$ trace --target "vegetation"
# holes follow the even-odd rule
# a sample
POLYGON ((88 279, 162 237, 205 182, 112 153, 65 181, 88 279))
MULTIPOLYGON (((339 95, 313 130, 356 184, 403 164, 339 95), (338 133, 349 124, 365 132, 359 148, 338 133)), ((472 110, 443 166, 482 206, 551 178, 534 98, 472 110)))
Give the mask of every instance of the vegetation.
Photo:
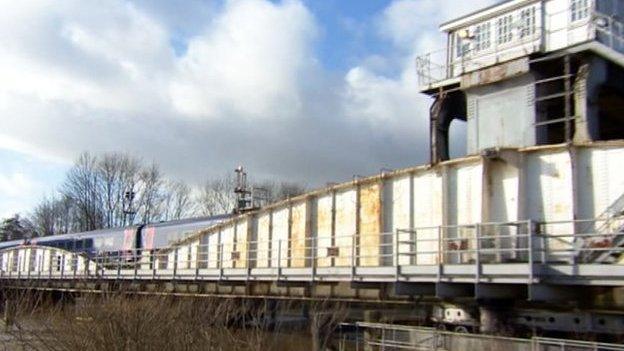
POLYGON ((223 299, 206 297, 196 298, 180 298, 159 296, 101 295, 90 295, 62 301, 51 299, 48 293, 9 295, 9 300, 15 308, 12 324, 5 329, 4 337, 11 341, 4 343, 4 350, 15 350, 61 351, 70 350, 189 350, 307 350, 311 349, 326 350, 330 342, 331 334, 346 316, 346 309, 344 305, 327 302, 319 302, 310 306, 310 313, 323 318, 313 318, 312 326, 309 330, 306 322, 296 324, 291 317, 297 315, 303 320, 301 303, 284 301, 223 299), (317 340, 312 342, 310 330, 317 340))
MULTIPOLYGON (((0 227, 0 240, 4 240, 93 230, 134 224, 173 220, 197 216, 222 214, 231 212, 235 205, 235 179, 232 172, 218 178, 208 179, 199 187, 166 178, 156 163, 148 164, 130 155, 119 153, 109 153, 98 156, 83 152, 77 159, 73 167, 69 170, 63 183, 53 196, 44 198, 26 218, 16 215, 3 221, 0 227)), ((305 191, 305 187, 296 183, 265 181, 250 183, 254 186, 265 188, 268 202, 300 194, 305 191)))
POLYGON ((31 222, 27 219, 22 218, 18 213, 12 217, 7 218, 0 222, 0 241, 4 241, 21 239, 26 238, 31 236, 34 230, 31 222))

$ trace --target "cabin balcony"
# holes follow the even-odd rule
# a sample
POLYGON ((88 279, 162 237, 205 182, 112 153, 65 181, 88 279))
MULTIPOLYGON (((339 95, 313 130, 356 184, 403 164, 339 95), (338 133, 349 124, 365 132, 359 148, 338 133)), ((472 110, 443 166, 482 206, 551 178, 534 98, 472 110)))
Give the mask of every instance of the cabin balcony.
POLYGON ((441 26, 448 36, 448 47, 416 57, 416 66, 420 91, 425 93, 459 84, 462 75, 513 60, 568 49, 572 51, 590 50, 607 51, 620 57, 624 51, 624 24, 616 13, 624 12, 622 9, 608 9, 609 14, 596 10, 602 2, 570 0, 551 0, 543 2, 525 1, 514 1, 503 3, 500 7, 516 4, 516 6, 503 12, 482 11, 482 15, 475 14, 453 21, 441 26))

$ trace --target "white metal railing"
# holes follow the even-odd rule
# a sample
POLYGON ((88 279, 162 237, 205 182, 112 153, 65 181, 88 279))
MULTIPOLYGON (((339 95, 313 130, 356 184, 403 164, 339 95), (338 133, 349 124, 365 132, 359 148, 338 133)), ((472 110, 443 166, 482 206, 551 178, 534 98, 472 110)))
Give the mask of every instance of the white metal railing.
POLYGON ((592 17, 592 21, 596 34, 597 40, 601 43, 614 50, 620 52, 624 52, 624 24, 613 16, 606 15, 595 11, 592 17))
POLYGON ((423 87, 431 86, 449 79, 458 78, 465 73, 474 71, 516 58, 524 57, 534 52, 549 50, 554 50, 595 39, 610 48, 619 52, 624 52, 624 24, 613 17, 591 9, 586 19, 578 21, 570 21, 568 17, 570 9, 546 15, 540 10, 540 16, 545 16, 544 21, 537 21, 533 33, 522 37, 518 34, 514 34, 511 41, 501 44, 496 36, 497 30, 497 25, 494 20, 490 37, 490 47, 484 50, 476 50, 475 45, 457 44, 450 44, 446 47, 416 57, 415 62, 419 85, 423 87), (562 21, 566 24, 558 26, 553 24, 562 21), (541 23, 548 23, 548 28, 542 28, 541 23), (564 39, 561 45, 553 44, 564 39))
POLYGON ((397 280, 401 271, 400 267, 453 265, 476 266, 474 279, 480 282, 482 265, 523 263, 530 267, 526 274, 529 282, 533 281, 533 266, 543 264, 595 263, 591 261, 579 261, 579 257, 591 257, 604 252, 618 256, 624 252, 624 245, 605 245, 605 238, 621 237, 623 219, 607 218, 566 221, 537 222, 528 220, 511 222, 481 223, 400 229, 390 233, 355 234, 255 241, 237 240, 233 237, 222 237, 219 242, 204 244, 197 243, 151 250, 140 249, 106 252, 89 257, 85 254, 37 246, 24 246, 0 251, 0 277, 19 278, 27 277, 68 278, 74 277, 143 278, 175 279, 180 278, 222 277, 228 274, 240 275, 267 274, 278 280, 291 275, 306 275, 306 279, 314 279, 316 274, 326 268, 348 268, 347 275, 354 279, 365 268, 396 267, 397 280), (577 245, 578 241, 597 244, 577 245))
POLYGON ((493 39, 492 49, 475 51, 473 48, 467 48, 462 45, 450 45, 445 48, 435 50, 423 55, 417 56, 415 60, 419 86, 426 86, 435 84, 450 79, 460 77, 462 74, 478 70, 495 64, 500 62, 527 55, 540 49, 542 28, 536 28, 535 33, 513 42, 513 45, 506 45, 499 47, 493 39), (459 49, 462 53, 460 57, 456 55, 459 49), (521 54, 514 54, 516 50, 521 50, 521 54))
POLYGON ((624 345, 619 344, 595 342, 567 339, 562 339, 535 337, 529 339, 478 334, 462 333, 439 330, 434 328, 425 327, 363 322, 341 324, 344 330, 354 330, 353 335, 341 333, 340 350, 363 350, 367 349, 394 350, 446 350, 450 351, 459 350, 520 350, 543 351, 566 351, 570 350, 579 351, 624 351, 624 345))

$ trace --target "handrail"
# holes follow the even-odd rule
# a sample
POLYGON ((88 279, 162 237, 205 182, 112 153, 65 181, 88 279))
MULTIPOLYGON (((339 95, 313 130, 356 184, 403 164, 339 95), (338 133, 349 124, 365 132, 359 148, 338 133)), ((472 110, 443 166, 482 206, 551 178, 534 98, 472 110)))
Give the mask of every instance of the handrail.
POLYGON ((221 279, 232 269, 244 269, 246 278, 263 270, 281 280, 286 274, 297 274, 292 269, 303 268, 312 269, 312 277, 325 267, 348 268, 350 279, 357 279, 361 268, 380 267, 394 267, 395 280, 401 279, 405 266, 474 265, 475 279, 479 280, 483 265, 518 263, 528 265, 527 281, 533 281, 533 265, 567 262, 580 253, 600 254, 606 252, 624 253, 624 247, 575 247, 574 240, 587 240, 604 237, 610 233, 590 231, 575 233, 575 227, 600 228, 607 219, 595 219, 542 222, 522 221, 478 223, 397 229, 393 232, 373 233, 352 233, 345 235, 267 240, 244 240, 221 237, 218 242, 212 241, 145 250, 137 249, 102 252, 95 255, 67 251, 51 247, 28 245, 0 250, 0 275, 15 277, 61 277, 65 278, 98 275, 121 279, 128 277, 174 278, 191 276, 196 280, 211 270, 217 270, 221 279))

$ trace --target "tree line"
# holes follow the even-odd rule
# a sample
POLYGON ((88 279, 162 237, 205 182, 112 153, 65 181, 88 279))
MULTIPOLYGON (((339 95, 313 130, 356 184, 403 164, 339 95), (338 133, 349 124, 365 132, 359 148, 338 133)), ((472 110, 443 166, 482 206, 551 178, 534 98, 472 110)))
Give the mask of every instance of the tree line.
MULTIPOLYGON (((53 195, 45 197, 26 215, 17 214, 0 222, 0 237, 1 241, 118 227, 201 216, 209 216, 233 212, 236 204, 235 188, 236 180, 232 172, 219 177, 206 179, 201 186, 192 186, 184 182, 170 179, 164 175, 157 163, 145 163, 142 159, 123 153, 107 153, 96 155, 86 152, 80 155, 67 173, 60 187, 53 195)), ((250 181, 251 186, 264 189, 265 200, 271 202, 298 195, 306 191, 305 186, 291 182, 269 181, 250 181)))

